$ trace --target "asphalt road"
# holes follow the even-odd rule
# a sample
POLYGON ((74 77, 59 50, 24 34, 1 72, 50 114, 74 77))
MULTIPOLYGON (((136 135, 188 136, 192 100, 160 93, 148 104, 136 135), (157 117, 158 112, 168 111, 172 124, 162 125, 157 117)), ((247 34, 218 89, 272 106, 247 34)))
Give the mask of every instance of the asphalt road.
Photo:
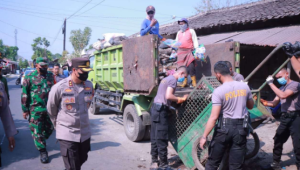
MULTIPOLYGON (((89 152, 89 157, 87 162, 82 167, 83 170, 122 170, 145 169, 149 169, 150 161, 150 142, 147 141, 136 143, 129 141, 124 133, 122 117, 105 110, 105 114, 97 115, 90 115, 90 123, 92 131, 91 146, 91 152, 89 152)), ((12 153, 8 149, 8 142, 5 138, 2 147, 2 169, 7 170, 24 170, 28 169, 33 170, 49 170, 56 169, 54 170, 64 169, 64 165, 60 154, 59 143, 56 144, 55 131, 47 141, 47 149, 49 154, 50 162, 49 164, 42 164, 39 159, 39 153, 35 147, 29 130, 28 121, 22 117, 21 102, 20 104, 21 96, 21 87, 14 84, 17 76, 10 76, 8 79, 9 90, 11 101, 10 106, 13 116, 15 124, 19 132, 15 137, 16 143, 16 148, 12 153)), ((0 125, 0 139, 2 140, 4 133, 1 122, 0 125)), ((175 152, 170 147, 169 155, 176 158, 175 152)))

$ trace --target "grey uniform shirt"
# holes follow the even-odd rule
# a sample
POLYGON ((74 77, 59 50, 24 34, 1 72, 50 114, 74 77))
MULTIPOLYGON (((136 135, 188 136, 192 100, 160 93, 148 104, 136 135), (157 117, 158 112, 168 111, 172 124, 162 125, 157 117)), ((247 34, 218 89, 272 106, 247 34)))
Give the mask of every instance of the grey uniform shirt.
POLYGON ((90 138, 91 136, 89 121, 88 109, 92 100, 93 96, 93 84, 89 81, 85 81, 85 83, 77 84, 73 83, 70 76, 62 80, 53 86, 49 94, 47 106, 48 113, 53 124, 56 130, 56 138, 64 140, 78 142, 82 142, 90 138))
POLYGON ((243 81, 244 79, 243 75, 242 75, 238 73, 234 72, 233 75, 233 79, 236 81, 243 81))
POLYGON ((17 132, 12 116, 10 109, 8 105, 8 100, 7 96, 3 82, 0 81, 0 116, 4 129, 5 133, 7 137, 11 137, 18 133, 17 132))
POLYGON ((285 99, 280 99, 281 105, 281 110, 282 112, 293 111, 300 111, 300 102, 299 104, 300 98, 300 94, 299 90, 300 86, 300 83, 293 81, 290 82, 290 83, 286 85, 281 87, 280 90, 284 91, 289 90, 293 91, 294 94, 291 96, 285 99))
POLYGON ((154 103, 160 103, 165 105, 170 106, 171 102, 166 99, 166 92, 168 87, 170 87, 174 89, 173 93, 175 92, 177 84, 177 82, 176 78, 172 75, 169 76, 165 78, 161 81, 158 89, 157 94, 154 100, 154 103))
POLYGON ((248 85, 242 82, 234 81, 230 81, 232 82, 227 82, 223 84, 214 90, 212 97, 212 102, 213 106, 221 106, 221 110, 224 118, 238 119, 242 119, 248 112, 246 106, 246 104, 248 100, 252 100, 252 95, 248 85))

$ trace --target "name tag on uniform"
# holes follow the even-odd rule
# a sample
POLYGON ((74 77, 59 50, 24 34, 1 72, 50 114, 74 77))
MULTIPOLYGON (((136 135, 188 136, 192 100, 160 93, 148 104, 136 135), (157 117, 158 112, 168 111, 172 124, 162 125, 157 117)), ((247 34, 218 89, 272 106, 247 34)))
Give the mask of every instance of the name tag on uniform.
POLYGON ((72 93, 63 93, 62 96, 65 97, 71 97, 75 95, 72 93))

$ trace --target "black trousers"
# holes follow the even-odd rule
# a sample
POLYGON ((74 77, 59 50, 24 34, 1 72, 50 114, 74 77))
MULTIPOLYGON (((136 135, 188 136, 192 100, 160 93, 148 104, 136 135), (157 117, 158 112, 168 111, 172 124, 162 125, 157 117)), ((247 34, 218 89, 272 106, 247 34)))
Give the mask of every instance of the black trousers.
POLYGON ((242 170, 244 161, 244 159, 246 152, 246 144, 247 140, 246 138, 248 129, 242 127, 242 125, 228 125, 224 126, 220 129, 215 129, 214 135, 209 148, 209 157, 207 162, 205 166, 205 170, 217 170, 221 162, 225 152, 229 149, 229 169, 232 170, 242 170))
POLYGON ((1 146, 0 147, 0 167, 2 167, 1 154, 2 153, 1 146))
POLYGON ((76 142, 61 140, 59 140, 61 153, 65 166, 66 169, 69 170, 80 170, 83 163, 87 160, 88 156, 88 152, 90 151, 90 139, 87 140, 83 142, 76 142))
POLYGON ((300 118, 299 116, 295 117, 285 117, 283 114, 280 119, 280 124, 276 132, 274 139, 273 159, 274 161, 279 162, 280 162, 283 148, 283 145, 288 139, 290 135, 292 138, 295 156, 296 158, 296 164, 299 169, 300 165, 300 118))
POLYGON ((154 104, 153 104, 151 108, 151 137, 150 135, 151 141, 151 150, 152 162, 159 162, 161 166, 167 166, 168 164, 168 157, 167 159, 168 152, 167 148, 168 144, 168 118, 167 120, 169 110, 158 105, 154 104), (161 161, 158 161, 158 156, 160 160, 161 161))
POLYGON ((195 76, 196 75, 195 62, 194 60, 193 62, 191 62, 187 68, 189 76, 190 75, 191 76, 195 76))

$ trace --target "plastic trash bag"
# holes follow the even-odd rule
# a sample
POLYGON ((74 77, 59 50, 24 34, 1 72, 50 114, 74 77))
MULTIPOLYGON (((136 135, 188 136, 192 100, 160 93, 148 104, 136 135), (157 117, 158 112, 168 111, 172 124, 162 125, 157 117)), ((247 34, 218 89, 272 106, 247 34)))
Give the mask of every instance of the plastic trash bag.
POLYGON ((200 44, 202 45, 198 45, 200 46, 193 51, 194 57, 198 60, 200 60, 204 62, 208 62, 206 61, 206 57, 205 54, 206 50, 203 44, 200 44))
POLYGON ((181 46, 182 43, 178 41, 170 39, 166 39, 168 40, 163 41, 163 44, 167 45, 169 47, 176 48, 176 49, 181 46))

